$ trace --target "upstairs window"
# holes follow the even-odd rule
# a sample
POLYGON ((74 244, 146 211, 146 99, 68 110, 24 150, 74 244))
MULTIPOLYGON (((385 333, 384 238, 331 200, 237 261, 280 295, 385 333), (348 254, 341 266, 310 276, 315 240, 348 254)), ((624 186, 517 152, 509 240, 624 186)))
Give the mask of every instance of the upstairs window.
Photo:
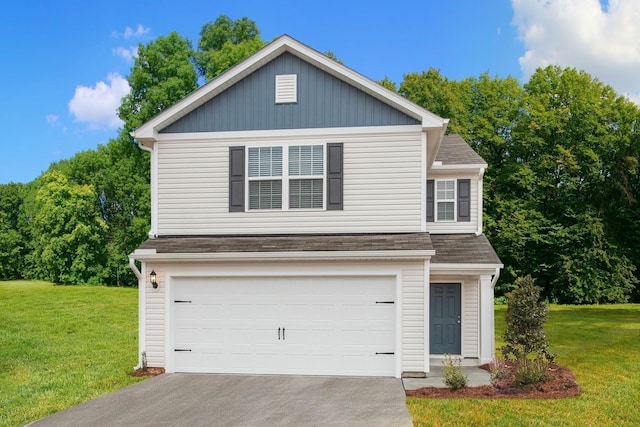
POLYGON ((436 221, 455 221, 456 183, 456 180, 436 180, 436 221))
POLYGON ((322 209, 323 205, 324 173, 324 154, 322 145, 316 145, 308 146, 289 146, 289 209, 310 208, 322 209))
POLYGON ((248 171, 249 193, 249 209, 282 209, 282 147, 251 147, 248 151, 248 171))

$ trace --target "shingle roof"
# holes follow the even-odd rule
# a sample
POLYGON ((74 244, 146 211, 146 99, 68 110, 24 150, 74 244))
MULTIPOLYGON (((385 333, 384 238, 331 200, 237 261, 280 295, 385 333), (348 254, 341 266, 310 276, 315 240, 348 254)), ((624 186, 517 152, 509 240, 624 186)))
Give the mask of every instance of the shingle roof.
POLYGON ((435 161, 440 161, 444 165, 453 165, 468 164, 477 165, 482 164, 486 165, 486 163, 464 140, 459 134, 450 134, 449 135, 445 135, 439 149, 438 153, 436 154, 435 161))
POLYGON ((157 253, 188 253, 287 252, 345 251, 433 250, 429 233, 404 233, 402 234, 343 234, 321 235, 264 235, 230 236, 186 237, 162 237, 147 240, 138 249, 155 249, 157 253))
POLYGON ((484 234, 479 235, 471 234, 448 234, 444 235, 431 235, 431 239, 437 255, 431 259, 431 263, 456 263, 479 264, 500 264, 502 263, 488 240, 484 234))

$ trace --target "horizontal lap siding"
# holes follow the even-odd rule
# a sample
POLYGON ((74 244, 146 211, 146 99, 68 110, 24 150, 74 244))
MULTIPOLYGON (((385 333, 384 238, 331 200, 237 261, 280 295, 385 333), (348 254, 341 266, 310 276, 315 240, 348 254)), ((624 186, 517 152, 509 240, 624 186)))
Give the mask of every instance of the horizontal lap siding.
POLYGON ((463 297, 463 309, 462 307, 463 317, 462 346, 462 353, 463 357, 478 357, 479 333, 479 289, 478 280, 465 280, 463 287, 464 296, 463 297))
POLYGON ((165 359, 164 355, 165 349, 165 293, 166 285, 165 274, 162 268, 155 265, 147 265, 147 271, 158 270, 158 281, 159 285, 157 289, 153 289, 148 286, 145 290, 146 294, 145 317, 145 332, 146 342, 144 348, 146 352, 148 366, 155 367, 165 367, 165 359))
POLYGON ((158 235, 260 234, 301 233, 404 232, 420 231, 421 212, 420 133, 377 136, 353 136, 307 139, 297 139, 296 143, 344 142, 344 211, 294 211, 228 212, 228 146, 260 144, 276 145, 282 142, 283 137, 270 143, 263 140, 190 142, 186 141, 162 141, 158 143, 158 235))
POLYGON ((410 263, 403 265, 402 270, 403 288, 402 293, 403 297, 402 316, 402 341, 403 345, 402 362, 402 370, 406 372, 423 372, 425 364, 424 361, 424 341, 425 337, 424 324, 424 266, 423 262, 410 263))

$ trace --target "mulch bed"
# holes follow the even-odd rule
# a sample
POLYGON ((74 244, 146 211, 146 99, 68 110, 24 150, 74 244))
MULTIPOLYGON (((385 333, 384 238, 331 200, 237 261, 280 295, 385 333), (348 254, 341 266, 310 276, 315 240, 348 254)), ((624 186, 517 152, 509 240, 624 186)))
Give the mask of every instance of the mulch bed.
MULTIPOLYGON (((523 389, 507 379, 495 380, 493 384, 476 387, 466 387, 454 391, 448 388, 426 387, 415 390, 407 390, 406 395, 410 397, 429 398, 479 398, 502 399, 554 399, 580 396, 581 390, 576 381, 576 377, 569 369, 556 364, 551 364, 548 369, 549 380, 531 389, 523 389)), ((481 368, 488 370, 488 365, 482 365, 481 368)), ((507 372, 514 366, 507 366, 507 372)))
POLYGON ((147 367, 145 372, 142 368, 139 368, 129 374, 130 376, 139 377, 153 377, 165 373, 165 369, 164 368, 152 367, 147 367))

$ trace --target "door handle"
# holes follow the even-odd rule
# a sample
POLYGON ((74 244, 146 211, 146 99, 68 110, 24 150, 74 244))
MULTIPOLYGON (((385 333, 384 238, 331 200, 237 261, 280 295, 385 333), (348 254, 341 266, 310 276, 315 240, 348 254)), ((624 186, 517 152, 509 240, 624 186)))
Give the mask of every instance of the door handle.
POLYGON ((283 326, 282 331, 282 336, 283 338, 281 339, 285 340, 285 329, 283 326))
POLYGON ((459 324, 462 322, 459 320, 457 320, 457 323, 459 324))
POLYGON ((278 328, 278 340, 280 340, 280 332, 281 328, 278 328))

